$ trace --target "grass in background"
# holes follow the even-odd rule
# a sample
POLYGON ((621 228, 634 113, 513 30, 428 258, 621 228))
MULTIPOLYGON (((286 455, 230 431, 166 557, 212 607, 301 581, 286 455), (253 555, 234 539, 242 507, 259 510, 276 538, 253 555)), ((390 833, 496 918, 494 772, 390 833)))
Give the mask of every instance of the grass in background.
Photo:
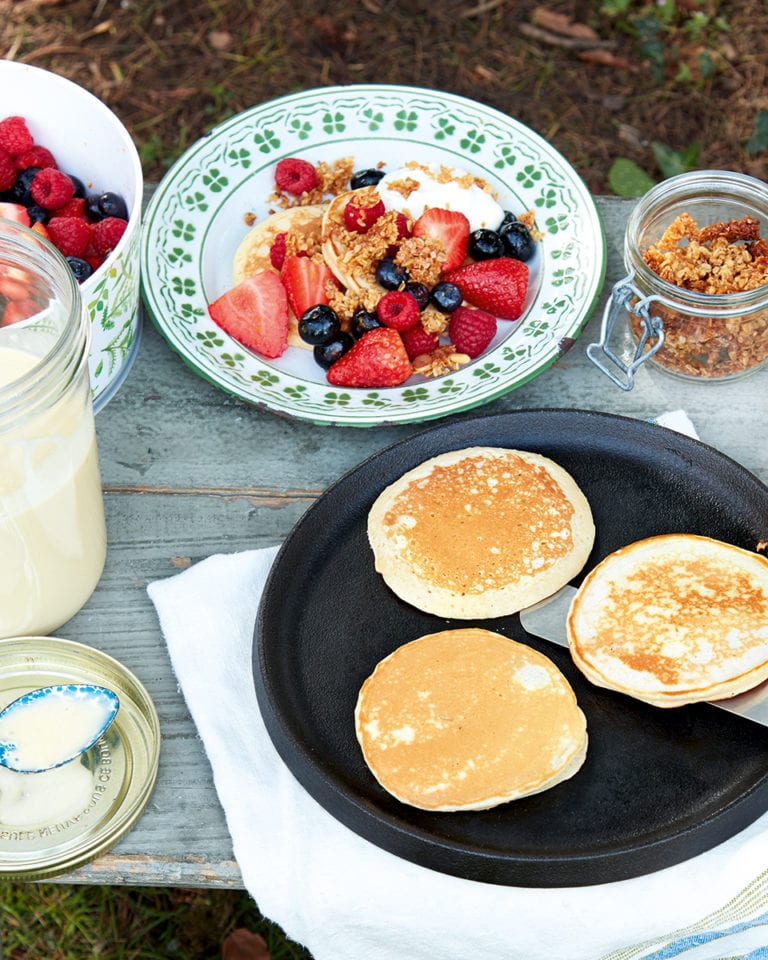
POLYGON ((4 960, 176 960, 221 960, 223 940, 234 930, 244 928, 263 937, 272 960, 311 960, 310 955, 302 948, 288 940, 278 927, 262 917, 248 893, 237 890, 186 890, 146 887, 85 886, 48 883, 5 883, 0 884, 0 957, 4 960))

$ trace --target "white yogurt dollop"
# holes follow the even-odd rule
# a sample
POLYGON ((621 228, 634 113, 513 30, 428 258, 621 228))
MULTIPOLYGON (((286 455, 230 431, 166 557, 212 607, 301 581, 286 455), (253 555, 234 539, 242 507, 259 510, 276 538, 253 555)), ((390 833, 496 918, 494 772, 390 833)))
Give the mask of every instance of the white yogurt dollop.
POLYGON ((471 231, 482 228, 495 229, 500 225, 504 215, 504 210, 491 194, 475 183, 466 171, 428 164, 413 163, 386 174, 378 183, 377 189, 387 209, 400 211, 415 220, 429 207, 463 212, 469 221, 471 231), (397 189, 395 185, 414 180, 418 185, 405 196, 402 189, 397 189), (446 179, 446 172, 452 175, 450 179, 446 179))

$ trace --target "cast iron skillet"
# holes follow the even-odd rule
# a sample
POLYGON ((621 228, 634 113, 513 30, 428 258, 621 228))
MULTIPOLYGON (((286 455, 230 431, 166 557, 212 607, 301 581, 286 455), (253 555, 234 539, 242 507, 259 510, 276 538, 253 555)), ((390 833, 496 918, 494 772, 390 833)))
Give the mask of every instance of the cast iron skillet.
POLYGON ((256 625, 253 657, 256 693, 270 735, 284 761, 310 794, 336 818, 370 842, 403 858, 451 875, 498 884, 545 887, 596 884, 645 874, 687 859, 731 837, 768 809, 768 740, 765 729, 705 704, 664 710, 594 687, 573 667, 567 650, 525 634, 516 615, 483 621, 450 621, 425 614, 396 599, 375 572, 366 534, 367 512, 378 493, 407 470, 436 454, 475 445, 499 446, 540 452, 564 466, 582 487, 592 507, 597 530, 596 543, 584 572, 621 545, 656 533, 687 532, 710 536, 753 550, 768 534, 768 489, 744 468, 702 443, 648 423, 594 412, 539 410, 473 418, 432 428, 381 451, 339 480, 303 516, 281 548, 263 594, 256 625), (377 784, 364 763, 355 735, 353 714, 358 690, 377 662, 400 644, 436 630, 475 624, 523 641, 547 654, 567 676, 587 717, 590 750, 583 768, 571 779, 543 793, 482 812, 428 813, 397 802, 377 784))

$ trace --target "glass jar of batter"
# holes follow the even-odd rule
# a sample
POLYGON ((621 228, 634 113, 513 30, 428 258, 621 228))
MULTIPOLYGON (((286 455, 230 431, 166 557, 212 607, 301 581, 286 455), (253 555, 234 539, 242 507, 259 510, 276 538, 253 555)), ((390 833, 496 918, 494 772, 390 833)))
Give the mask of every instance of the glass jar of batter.
POLYGON ((106 557, 106 531, 88 369, 90 325, 75 279, 64 258, 35 231, 0 218, 0 637, 49 634, 73 616, 91 595, 101 575, 106 557))
POLYGON ((590 359, 624 389, 632 389, 636 370, 645 362, 685 380, 699 382, 722 382, 741 378, 768 363, 768 184, 737 172, 705 170, 682 174, 661 182, 642 197, 628 219, 624 241, 624 263, 628 275, 615 284, 604 315, 600 341, 586 348, 590 359))

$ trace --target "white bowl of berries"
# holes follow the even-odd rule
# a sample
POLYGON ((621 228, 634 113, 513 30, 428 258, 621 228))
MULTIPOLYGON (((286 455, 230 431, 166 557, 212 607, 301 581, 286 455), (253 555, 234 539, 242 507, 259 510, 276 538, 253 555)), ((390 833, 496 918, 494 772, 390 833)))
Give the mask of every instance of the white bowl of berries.
POLYGON ((140 333, 139 291, 139 255, 143 177, 138 151, 121 121, 103 102, 82 87, 55 73, 12 61, 0 60, 0 218, 15 220, 42 234, 67 260, 80 285, 83 301, 93 324, 89 367, 94 406, 97 411, 112 397, 126 375, 137 352, 140 333))

